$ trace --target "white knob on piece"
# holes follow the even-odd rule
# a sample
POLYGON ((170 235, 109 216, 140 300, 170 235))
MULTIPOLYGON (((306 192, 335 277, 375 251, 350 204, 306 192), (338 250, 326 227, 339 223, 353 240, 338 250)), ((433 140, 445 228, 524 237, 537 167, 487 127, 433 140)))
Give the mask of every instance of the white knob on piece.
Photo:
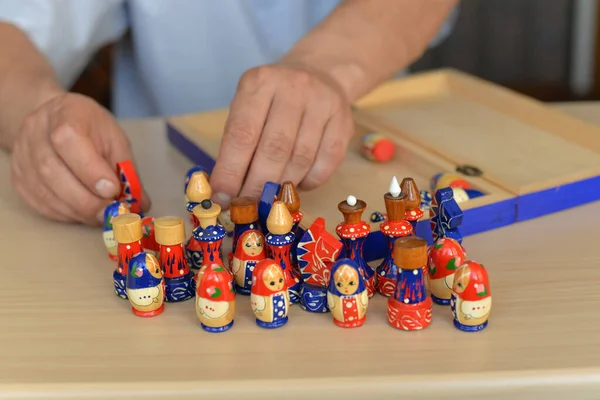
POLYGON ((401 189, 398 181, 396 177, 397 176, 393 176, 391 183, 390 182, 389 192, 393 197, 397 197, 400 195, 401 191, 401 189))
POLYGON ((351 206, 355 206, 357 204, 357 200, 355 196, 350 195, 349 197, 348 195, 346 202, 351 206))

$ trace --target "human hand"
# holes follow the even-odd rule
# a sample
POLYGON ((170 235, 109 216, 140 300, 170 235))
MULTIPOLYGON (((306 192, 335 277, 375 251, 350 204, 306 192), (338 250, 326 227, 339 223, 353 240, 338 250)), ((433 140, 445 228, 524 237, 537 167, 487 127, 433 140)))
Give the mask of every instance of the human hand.
POLYGON ((266 181, 290 181, 304 189, 313 189, 326 182, 343 160, 354 128, 349 103, 341 87, 329 76, 303 66, 284 64, 275 64, 251 69, 242 76, 230 110, 218 157, 210 178, 214 193, 214 201, 227 208, 230 200, 237 195, 259 197, 266 181))
MULTIPOLYGON (((113 117, 103 108, 91 99, 81 95, 69 93, 63 93, 51 98, 26 117, 14 144, 12 154, 12 183, 15 189, 27 204, 40 214, 50 219, 65 222, 79 222, 91 225, 98 225, 102 220, 103 209, 120 193, 120 182, 115 170, 117 162, 132 159, 129 142, 113 117)), ((149 197, 143 193, 141 206, 143 211, 147 211, 150 205, 149 197)))

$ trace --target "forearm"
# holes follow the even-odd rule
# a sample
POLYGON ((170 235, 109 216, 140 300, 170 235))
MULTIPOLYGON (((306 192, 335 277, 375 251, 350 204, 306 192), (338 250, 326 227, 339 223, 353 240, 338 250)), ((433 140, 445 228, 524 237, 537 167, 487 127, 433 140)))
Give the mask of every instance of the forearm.
POLYGON ((301 64, 329 75, 341 86, 350 101, 355 100, 395 73, 411 64, 423 53, 452 9, 457 4, 457 0, 346 0, 325 20, 295 45, 281 61, 293 64, 301 64))
POLYGON ((6 150, 11 150, 18 131, 25 116, 47 100, 62 92, 61 86, 51 66, 23 32, 10 24, 0 23, 0 147, 6 150))

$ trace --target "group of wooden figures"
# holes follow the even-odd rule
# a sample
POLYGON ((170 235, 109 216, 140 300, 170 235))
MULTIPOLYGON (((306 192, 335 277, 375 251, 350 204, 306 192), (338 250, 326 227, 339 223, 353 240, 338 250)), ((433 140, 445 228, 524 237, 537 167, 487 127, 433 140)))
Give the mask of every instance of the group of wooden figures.
POLYGON ((361 218, 367 203, 351 195, 337 205, 344 218, 336 227, 337 238, 327 232, 324 219, 318 218, 305 231, 300 226, 303 216, 297 191, 291 181, 282 184, 266 183, 262 198, 240 197, 232 201, 228 213, 222 213, 221 207, 210 200, 212 193, 207 173, 196 166, 187 173, 185 184, 185 205, 193 225, 192 237, 186 237, 184 220, 178 217, 144 217, 139 214, 138 200, 130 189, 140 186, 134 172, 122 176, 123 192, 105 211, 104 240, 110 257, 118 262, 113 277, 115 293, 130 302, 134 314, 145 317, 159 315, 164 309, 164 302, 177 302, 195 298, 197 316, 206 331, 221 332, 233 327, 237 295, 248 295, 258 326, 277 329, 287 323, 290 305, 297 304, 309 312, 330 312, 336 325, 346 328, 359 327, 365 323, 369 300, 376 292, 388 298, 388 321, 391 326, 404 330, 423 329, 431 323, 433 302, 451 307, 455 327, 465 331, 477 331, 486 327, 491 305, 491 294, 487 273, 481 264, 467 260, 458 228, 463 216, 452 197, 452 188, 441 188, 434 193, 430 213, 434 242, 430 248, 424 239, 415 236, 415 226, 423 216, 420 194, 412 178, 405 178, 400 185, 395 176, 384 198, 387 215, 380 225, 380 232, 385 236, 389 252, 374 271, 363 258, 363 246, 371 227, 361 218), (225 261, 222 256, 221 244, 230 231, 233 237, 232 250, 225 261))

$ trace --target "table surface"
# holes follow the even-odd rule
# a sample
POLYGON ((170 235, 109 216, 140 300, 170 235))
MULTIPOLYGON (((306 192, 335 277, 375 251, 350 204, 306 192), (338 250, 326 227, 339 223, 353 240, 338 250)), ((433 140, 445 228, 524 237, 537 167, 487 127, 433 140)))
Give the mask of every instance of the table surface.
MULTIPOLYGON (((190 399, 214 394, 222 398, 297 398, 326 393, 328 398, 396 398, 400 393, 412 398, 460 398, 484 395, 488 398, 579 395, 577 398, 597 398, 600 388, 600 257, 597 250, 599 202, 466 238, 463 243, 471 259, 480 260, 489 270, 494 303, 488 328, 478 333, 466 333, 453 328, 450 309, 434 305, 432 325, 421 332, 397 331, 386 324, 386 299, 377 295, 370 303, 365 325, 359 329, 341 329, 333 324, 331 314, 310 314, 293 305, 287 326, 273 331, 257 327, 247 297, 239 296, 234 328, 220 335, 201 331, 192 301, 168 305, 160 317, 146 319, 133 316, 128 302, 115 296, 112 287, 113 262, 107 258, 99 229, 52 223, 33 214, 10 188, 10 159, 0 153, 0 267, 4 276, 0 301, 0 398, 141 398, 190 399)), ((185 172, 192 164, 168 145, 161 120, 124 121, 122 125, 132 140, 140 176, 153 200, 152 216, 175 215, 185 217, 182 188, 185 172)), ((600 103, 554 105, 594 123, 600 124, 600 103)))

